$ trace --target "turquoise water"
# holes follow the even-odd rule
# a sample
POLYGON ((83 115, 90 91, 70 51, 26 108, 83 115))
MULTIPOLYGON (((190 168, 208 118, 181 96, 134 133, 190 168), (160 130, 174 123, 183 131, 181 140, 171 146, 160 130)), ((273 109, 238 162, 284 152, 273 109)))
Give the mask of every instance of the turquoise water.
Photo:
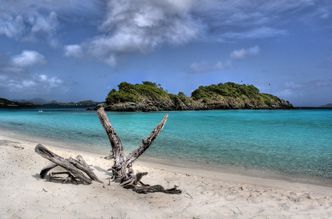
MULTIPOLYGON (((276 111, 270 110, 231 110, 221 111, 201 111, 169 112, 169 119, 163 131, 145 155, 175 162, 186 161, 197 164, 207 164, 215 167, 224 166, 270 170, 289 175, 321 177, 327 179, 332 179, 332 110, 280 110, 276 111)), ((36 110, 0 110, 0 128, 13 130, 30 135, 71 143, 75 143, 76 147, 86 150, 96 150, 107 154, 110 148, 109 144, 95 112, 80 110, 45 110, 41 113, 36 110)), ((126 113, 110 112, 109 116, 112 123, 128 151, 135 148, 150 132, 162 118, 165 112, 147 113, 126 113)))

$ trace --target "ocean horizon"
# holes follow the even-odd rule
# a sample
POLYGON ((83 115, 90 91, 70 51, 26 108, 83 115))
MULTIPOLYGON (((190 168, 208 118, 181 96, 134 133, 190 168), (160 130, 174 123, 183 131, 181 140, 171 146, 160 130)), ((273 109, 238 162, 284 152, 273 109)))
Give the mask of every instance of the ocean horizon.
MULTIPOLYGON (((211 111, 179 111, 142 113, 144 112, 108 112, 109 117, 127 152, 137 147, 149 134, 162 118, 165 113, 169 114, 169 119, 161 134, 144 155, 145 157, 175 164, 187 163, 197 166, 209 166, 215 169, 224 168, 232 168, 246 170, 259 170, 293 177, 321 179, 327 181, 332 180, 332 110, 215 110, 211 111)), ((111 148, 106 135, 98 119, 96 112, 79 109, 45 109, 41 112, 35 109, 19 110, 11 110, 1 109, 0 114, 0 128, 6 130, 53 141, 60 142, 64 145, 74 145, 75 149, 98 152, 107 155, 111 148)))

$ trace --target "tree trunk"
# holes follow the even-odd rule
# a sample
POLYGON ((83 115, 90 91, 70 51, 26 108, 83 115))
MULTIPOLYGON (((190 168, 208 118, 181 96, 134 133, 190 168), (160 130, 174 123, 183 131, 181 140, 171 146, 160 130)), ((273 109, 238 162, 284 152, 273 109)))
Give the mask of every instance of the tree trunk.
POLYGON ((176 186, 170 189, 165 189, 160 185, 149 186, 141 181, 142 177, 147 174, 147 172, 134 174, 132 166, 133 162, 136 160, 148 149, 159 134, 165 125, 168 118, 167 113, 159 124, 158 124, 147 138, 142 140, 142 144, 136 149, 130 153, 126 158, 123 147, 120 139, 113 128, 102 106, 97 111, 98 116, 101 123, 104 128, 112 147, 111 153, 111 157, 114 158, 114 162, 112 168, 111 167, 113 180, 118 183, 125 188, 132 189, 138 193, 161 192, 173 194, 177 194, 181 193, 181 190, 178 190, 176 186))

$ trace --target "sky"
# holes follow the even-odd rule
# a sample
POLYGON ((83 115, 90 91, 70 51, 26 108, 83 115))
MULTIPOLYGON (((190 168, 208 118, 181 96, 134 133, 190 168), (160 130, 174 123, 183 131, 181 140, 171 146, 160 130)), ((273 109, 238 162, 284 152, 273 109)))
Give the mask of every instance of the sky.
POLYGON ((91 0, 87 1, 71 0, 0 0, 0 97, 12 99, 28 99, 39 98, 62 101, 76 101, 90 99, 102 102, 110 90, 122 81, 137 83, 148 80, 161 84, 168 91, 174 93, 182 91, 188 95, 198 86, 221 83, 230 81, 243 84, 252 84, 258 87, 261 92, 270 93, 285 99, 297 106, 318 106, 332 102, 332 2, 328 0, 160 0, 91 0))

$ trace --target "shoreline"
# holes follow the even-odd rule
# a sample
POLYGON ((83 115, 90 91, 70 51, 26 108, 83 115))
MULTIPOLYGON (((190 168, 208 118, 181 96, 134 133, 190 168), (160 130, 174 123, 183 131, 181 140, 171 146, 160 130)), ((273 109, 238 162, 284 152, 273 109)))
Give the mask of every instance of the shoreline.
MULTIPOLYGON (((190 170, 203 175, 218 176, 217 178, 223 177, 227 179, 231 179, 233 178, 256 182, 262 181, 291 183, 316 186, 321 187, 326 187, 331 189, 331 196, 332 194, 332 180, 319 178, 319 179, 292 177, 288 175, 269 170, 264 171, 257 169, 253 169, 241 167, 227 166, 219 166, 196 164, 194 162, 186 161, 180 162, 178 159, 172 160, 163 159, 159 158, 155 158, 151 156, 145 155, 138 160, 137 162, 147 166, 159 167, 168 170, 181 170, 182 173, 185 170, 190 170)), ((73 153, 73 152, 93 155, 103 157, 107 156, 112 146, 102 154, 102 150, 83 150, 86 148, 78 148, 72 144, 64 142, 57 144, 57 141, 38 137, 15 133, 8 134, 9 130, 5 135, 1 134, 2 137, 26 141, 27 142, 41 143, 47 147, 55 148, 57 150, 62 150, 73 153)))
MULTIPOLYGON (((211 172, 217 174, 226 174, 237 175, 262 179, 280 180, 292 183, 297 183, 310 184, 320 186, 332 187, 332 179, 322 178, 324 177, 304 176, 296 176, 278 171, 269 169, 248 168, 244 167, 227 165, 207 164, 202 162, 196 163, 193 161, 168 158, 164 157, 164 158, 159 157, 157 158, 150 155, 145 155, 139 159, 139 161, 147 164, 151 164, 167 166, 170 168, 185 168, 194 169, 198 171, 206 171, 211 172)), ((3 133, 5 132, 8 137, 20 139, 26 141, 32 141, 44 144, 45 146, 49 145, 56 148, 85 153, 97 154, 101 156, 107 156, 111 149, 111 147, 109 144, 109 148, 102 149, 101 147, 96 147, 89 149, 88 145, 62 141, 24 134, 20 134, 14 131, 8 130, 0 127, 0 131, 3 133)), ((125 150, 126 154, 130 152, 125 150)))
MULTIPOLYGON (((149 155, 145 155, 139 159, 139 162, 143 163, 148 166, 149 165, 162 166, 167 169, 191 169, 200 172, 205 172, 212 173, 209 175, 228 174, 236 178, 236 176, 260 179, 265 180, 271 180, 282 181, 290 183, 311 184, 309 185, 328 187, 332 188, 332 179, 322 178, 323 177, 303 176, 296 176, 273 170, 267 169, 250 168, 227 165, 216 165, 208 164, 201 162, 196 164, 194 161, 166 158, 157 158, 149 155)), ((20 134, 13 131, 0 128, 1 133, 5 132, 5 136, 10 138, 33 142, 41 143, 46 146, 50 146, 53 148, 61 149, 69 151, 75 151, 81 153, 87 153, 97 155, 104 157, 107 156, 111 149, 111 147, 103 149, 100 147, 96 147, 89 150, 89 145, 85 145, 79 149, 78 147, 83 145, 77 143, 61 141, 24 134, 20 134)), ((125 150, 126 154, 130 152, 125 150)))
POLYGON ((0 211, 3 218, 46 218, 101 218, 105 217, 126 218, 245 218, 253 217, 274 218, 284 217, 289 218, 295 217, 306 218, 332 218, 332 187, 247 176, 194 168, 179 167, 141 160, 134 163, 134 170, 140 172, 144 171, 149 173, 142 181, 151 185, 159 184, 167 188, 177 185, 183 192, 179 195, 172 195, 160 193, 139 194, 121 187, 116 183, 109 180, 110 175, 106 170, 112 165, 112 161, 104 159, 104 154, 95 153, 66 148, 61 148, 34 138, 24 140, 15 134, 9 135, 2 132, 0 136, 0 194, 0 211), (93 183, 89 185, 77 185, 48 182, 39 178, 39 171, 46 166, 49 162, 34 152, 34 148, 37 143, 42 143, 60 156, 66 157, 75 156, 81 154, 103 183, 93 183))

